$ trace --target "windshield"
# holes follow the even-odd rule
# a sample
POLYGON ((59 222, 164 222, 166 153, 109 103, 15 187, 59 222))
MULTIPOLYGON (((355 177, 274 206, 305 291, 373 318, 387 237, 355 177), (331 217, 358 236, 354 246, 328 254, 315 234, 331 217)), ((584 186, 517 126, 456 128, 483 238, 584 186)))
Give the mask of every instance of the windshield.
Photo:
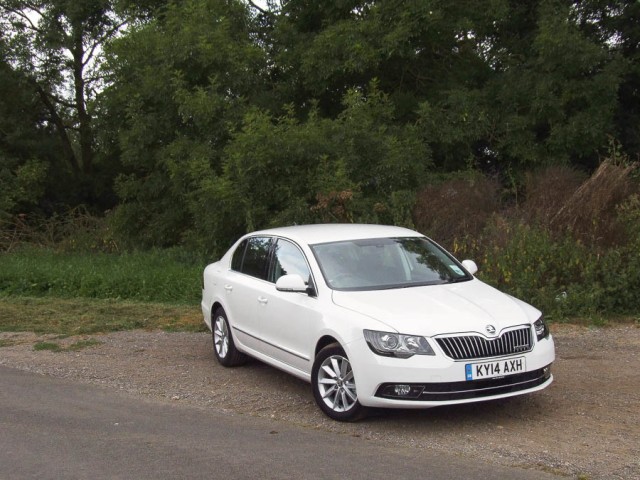
POLYGON ((407 237, 405 238, 381 238, 343 241, 312 245, 312 249, 328 285, 335 290, 371 290, 451 283, 472 278, 455 259, 426 237, 407 237))

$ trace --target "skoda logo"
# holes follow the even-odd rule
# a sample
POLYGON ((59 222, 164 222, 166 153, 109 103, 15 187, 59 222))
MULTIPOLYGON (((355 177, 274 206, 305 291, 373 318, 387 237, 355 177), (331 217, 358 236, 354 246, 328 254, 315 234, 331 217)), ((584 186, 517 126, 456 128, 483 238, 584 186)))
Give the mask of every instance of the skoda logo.
POLYGON ((494 335, 496 333, 496 329, 492 324, 491 326, 490 324, 485 327, 487 332, 491 335, 494 335))

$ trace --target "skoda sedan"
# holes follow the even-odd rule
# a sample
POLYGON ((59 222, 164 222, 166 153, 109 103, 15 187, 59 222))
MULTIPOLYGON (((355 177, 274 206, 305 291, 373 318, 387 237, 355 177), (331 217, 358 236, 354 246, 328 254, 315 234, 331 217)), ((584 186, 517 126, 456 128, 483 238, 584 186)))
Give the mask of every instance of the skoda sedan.
POLYGON ((320 409, 333 420, 348 421, 362 417, 367 408, 423 408, 496 399, 538 391, 552 384, 551 366, 555 358, 554 342, 540 311, 524 302, 499 291, 474 277, 478 267, 471 259, 460 262, 432 240, 412 230, 392 226, 327 224, 285 227, 251 233, 239 239, 220 260, 205 267, 201 305, 205 323, 212 332, 214 353, 219 363, 226 367, 240 366, 250 356, 311 383, 313 394, 320 409))

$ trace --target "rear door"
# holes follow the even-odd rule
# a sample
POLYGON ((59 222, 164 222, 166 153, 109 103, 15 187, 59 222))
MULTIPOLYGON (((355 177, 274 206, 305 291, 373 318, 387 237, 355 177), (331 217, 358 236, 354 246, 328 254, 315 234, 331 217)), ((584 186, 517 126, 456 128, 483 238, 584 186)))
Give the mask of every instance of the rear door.
POLYGON ((235 340, 242 346, 261 351, 258 328, 258 308, 262 290, 267 286, 271 285, 267 280, 270 254, 273 241, 272 237, 249 237, 246 241, 241 243, 233 256, 231 268, 224 285, 225 305, 235 340))

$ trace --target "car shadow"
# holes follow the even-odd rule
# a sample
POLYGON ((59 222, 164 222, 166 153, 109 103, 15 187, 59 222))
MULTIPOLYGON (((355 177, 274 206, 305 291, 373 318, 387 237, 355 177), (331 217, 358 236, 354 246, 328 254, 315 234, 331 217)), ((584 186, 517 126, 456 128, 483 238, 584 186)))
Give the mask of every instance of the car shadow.
MULTIPOLYGON (((369 409, 366 417, 356 423, 361 424, 385 424, 399 426, 425 424, 434 427, 440 425, 444 429, 457 425, 474 425, 480 427, 484 424, 492 426, 496 424, 507 425, 511 422, 533 421, 548 417, 549 411, 552 407, 549 396, 544 393, 535 393, 500 399, 453 405, 414 409, 376 408, 369 409)), ((255 359, 250 359, 240 370, 241 374, 246 376, 246 381, 252 382, 264 392, 279 390, 287 395, 292 403, 299 405, 312 403, 313 399, 310 385, 306 382, 255 359)), ((319 410, 312 413, 320 413, 319 410)))

